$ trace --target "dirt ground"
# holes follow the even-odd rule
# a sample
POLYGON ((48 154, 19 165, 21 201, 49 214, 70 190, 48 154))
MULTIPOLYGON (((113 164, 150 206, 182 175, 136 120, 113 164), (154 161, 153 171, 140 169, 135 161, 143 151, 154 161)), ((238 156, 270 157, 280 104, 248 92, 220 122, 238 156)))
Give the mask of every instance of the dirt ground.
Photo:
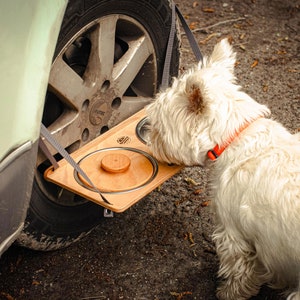
MULTIPOLYGON (((186 299, 196 299, 215 300, 218 263, 211 237, 214 226, 214 217, 210 209, 211 200, 208 195, 207 182, 207 170, 199 168, 186 168, 126 212, 103 220, 102 224, 86 238, 73 246, 56 252, 41 253, 13 246, 3 256, 0 261, 0 299, 10 300, 15 299, 135 299, 139 300, 186 299)), ((300 98, 299 94, 300 52, 300 2, 293 0, 221 0, 185 0, 177 2, 193 31, 204 55, 209 54, 216 41, 226 36, 232 37, 237 56, 236 74, 241 84, 247 92, 259 102, 266 104, 271 108, 274 118, 280 121, 292 131, 300 130, 300 98)), ((196 62, 183 34, 182 57, 182 71, 196 62)), ((259 295, 252 299, 282 299, 280 292, 263 287, 259 295)))

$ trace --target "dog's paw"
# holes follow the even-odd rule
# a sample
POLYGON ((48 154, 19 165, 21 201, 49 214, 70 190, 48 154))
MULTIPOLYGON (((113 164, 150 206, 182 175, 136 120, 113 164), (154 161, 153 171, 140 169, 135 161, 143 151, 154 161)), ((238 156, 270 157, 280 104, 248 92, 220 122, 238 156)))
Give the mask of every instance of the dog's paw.
POLYGON ((228 282, 224 281, 218 286, 217 290, 216 295, 218 299, 219 300, 237 299, 241 299, 240 300, 243 298, 237 298, 237 296, 233 291, 233 289, 231 285, 230 285, 226 283, 228 282))
POLYGON ((231 283, 233 284, 227 284, 229 283, 225 281, 221 283, 217 289, 216 295, 219 300, 245 300, 249 299, 253 296, 257 295, 258 291, 259 290, 251 290, 243 289, 234 282, 231 283))

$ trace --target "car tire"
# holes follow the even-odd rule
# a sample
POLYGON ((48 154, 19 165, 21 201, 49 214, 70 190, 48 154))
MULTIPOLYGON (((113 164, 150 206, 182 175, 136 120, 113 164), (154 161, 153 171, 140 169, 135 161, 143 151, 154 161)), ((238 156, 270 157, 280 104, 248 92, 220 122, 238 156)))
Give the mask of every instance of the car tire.
MULTIPOLYGON (((94 132, 98 130, 99 134, 109 129, 138 110, 139 106, 148 104, 143 99, 150 99, 157 92, 161 80, 165 55, 171 20, 170 0, 138 0, 113 0, 81 1, 69 1, 58 39, 49 80, 49 87, 45 103, 43 122, 51 132, 64 131, 64 138, 61 134, 56 137, 68 151, 72 152, 96 137, 96 132, 84 139, 83 133, 88 127, 88 132, 94 132), (104 119, 93 121, 90 113, 89 118, 81 118, 78 109, 73 114, 74 118, 79 115, 78 125, 87 122, 81 132, 72 132, 61 120, 66 119, 65 123, 70 122, 68 118, 75 104, 61 99, 63 93, 55 93, 56 85, 69 78, 63 78, 58 82, 57 77, 61 76, 56 67, 57 61, 60 59, 82 78, 89 72, 89 60, 92 54, 93 43, 89 37, 98 25, 102 26, 102 20, 112 21, 116 27, 114 53, 114 64, 120 63, 123 57, 130 49, 129 42, 136 37, 144 36, 148 42, 152 58, 141 64, 141 69, 125 92, 127 98, 134 97, 141 100, 141 105, 139 101, 124 105, 127 112, 117 119, 112 117, 123 101, 122 97, 112 97, 111 111, 106 112, 108 116, 104 119), (65 138, 66 134, 69 140, 65 138)), ((38 156, 37 168, 32 191, 32 195, 23 232, 18 238, 17 243, 30 249, 46 251, 59 249, 70 245, 85 236, 100 223, 103 216, 103 208, 48 182, 43 179, 43 173, 50 165, 40 152, 38 156)), ((179 64, 179 39, 176 35, 172 55, 170 77, 177 75, 179 64)), ((103 89, 109 89, 115 82, 106 80, 103 84, 103 89)), ((82 100, 82 110, 93 102, 88 102, 82 100)), ((56 159, 60 159, 59 154, 53 153, 56 159)), ((69 85, 76 90, 76 86, 69 85)))

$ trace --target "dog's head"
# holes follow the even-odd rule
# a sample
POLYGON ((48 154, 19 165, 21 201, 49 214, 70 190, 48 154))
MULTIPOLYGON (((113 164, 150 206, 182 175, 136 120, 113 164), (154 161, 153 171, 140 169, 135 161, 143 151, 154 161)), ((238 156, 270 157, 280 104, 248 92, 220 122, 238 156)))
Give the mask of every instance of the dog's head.
POLYGON ((206 158, 207 151, 217 144, 221 145, 243 122, 251 120, 269 112, 265 106, 260 105, 240 90, 239 86, 235 84, 234 68, 235 62, 235 54, 227 39, 224 39, 215 46, 211 56, 205 58, 197 66, 178 78, 174 79, 172 86, 165 91, 157 95, 155 101, 148 106, 146 110, 149 120, 149 147, 157 159, 170 163, 189 165, 202 165, 206 158))

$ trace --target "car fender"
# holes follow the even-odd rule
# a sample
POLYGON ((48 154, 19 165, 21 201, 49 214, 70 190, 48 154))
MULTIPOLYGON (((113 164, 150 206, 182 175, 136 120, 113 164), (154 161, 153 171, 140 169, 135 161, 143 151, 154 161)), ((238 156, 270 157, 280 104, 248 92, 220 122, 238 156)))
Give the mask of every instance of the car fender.
POLYGON ((67 3, 67 0, 51 0, 46 1, 36 0, 28 1, 17 0, 13 1, 1 1, 0 6, 0 24, 1 28, 0 35, 2 43, 0 50, 0 88, 1 92, 0 107, 0 255, 12 243, 21 229, 25 218, 30 197, 37 151, 41 120, 50 69, 58 35, 67 3))

